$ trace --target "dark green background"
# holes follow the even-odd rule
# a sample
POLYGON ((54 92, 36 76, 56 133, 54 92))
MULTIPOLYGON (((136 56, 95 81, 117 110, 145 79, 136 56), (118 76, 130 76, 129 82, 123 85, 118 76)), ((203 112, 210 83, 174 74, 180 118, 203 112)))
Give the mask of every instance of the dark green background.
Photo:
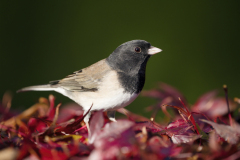
MULTIPOLYGON (((154 46, 161 48, 164 51, 152 57, 147 66, 147 75, 144 89, 151 89, 160 81, 170 84, 180 90, 192 104, 200 95, 213 89, 221 89, 223 84, 228 84, 230 97, 240 96, 239 83, 239 71, 240 65, 239 61, 240 13, 240 1, 203 0, 199 1, 129 1, 24 1, 7 1, 0 1, 0 92, 1 96, 7 90, 14 91, 13 108, 28 107, 37 101, 39 96, 47 96, 52 93, 57 96, 57 102, 69 102, 70 100, 57 93, 51 92, 30 92, 15 94, 16 90, 26 86, 46 83, 51 80, 60 79, 71 73, 108 56, 116 47, 124 42, 135 39, 143 39, 149 41, 154 46)), ((143 112, 145 107, 154 103, 146 98, 139 97, 127 108, 136 112, 143 112)))

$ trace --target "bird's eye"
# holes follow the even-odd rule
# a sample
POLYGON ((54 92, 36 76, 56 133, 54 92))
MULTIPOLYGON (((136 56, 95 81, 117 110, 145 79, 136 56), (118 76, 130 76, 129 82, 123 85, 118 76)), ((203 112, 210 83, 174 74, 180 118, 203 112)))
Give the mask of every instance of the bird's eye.
POLYGON ((136 47, 135 50, 135 52, 140 53, 141 52, 141 48, 140 47, 136 47))

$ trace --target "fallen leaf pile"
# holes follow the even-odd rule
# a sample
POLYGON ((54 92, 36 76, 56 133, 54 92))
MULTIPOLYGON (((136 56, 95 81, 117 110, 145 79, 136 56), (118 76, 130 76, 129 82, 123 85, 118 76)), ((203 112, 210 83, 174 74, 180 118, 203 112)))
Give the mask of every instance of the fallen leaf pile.
POLYGON ((128 159, 144 160, 147 159, 155 160, 162 159, 187 159, 191 160, 200 159, 221 159, 230 160, 240 158, 240 132, 239 99, 229 100, 229 110, 227 103, 226 98, 217 96, 217 91, 212 91, 201 96, 194 105, 189 105, 183 95, 174 88, 164 83, 160 83, 159 88, 147 91, 143 91, 142 95, 148 97, 156 99, 157 103, 146 108, 146 112, 151 112, 152 116, 148 118, 132 113, 124 108, 117 110, 122 116, 117 118, 117 122, 112 122, 108 120, 105 112, 99 111, 93 113, 90 122, 90 126, 91 136, 89 136, 85 123, 83 121, 84 116, 80 106, 74 103, 65 105, 55 105, 55 98, 51 94, 48 99, 44 98, 40 98, 38 103, 19 114, 10 109, 11 105, 11 95, 6 92, 0 105, 0 159, 18 159, 35 160, 39 159, 48 160, 63 160, 67 159, 74 160, 91 160, 128 159))

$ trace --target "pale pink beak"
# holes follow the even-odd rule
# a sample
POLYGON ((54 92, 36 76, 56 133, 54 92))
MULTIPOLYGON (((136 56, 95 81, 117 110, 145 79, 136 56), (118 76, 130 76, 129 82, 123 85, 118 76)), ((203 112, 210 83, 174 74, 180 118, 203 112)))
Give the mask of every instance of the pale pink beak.
POLYGON ((153 55, 162 51, 162 50, 156 47, 152 46, 151 46, 149 50, 148 48, 148 53, 149 55, 153 55))

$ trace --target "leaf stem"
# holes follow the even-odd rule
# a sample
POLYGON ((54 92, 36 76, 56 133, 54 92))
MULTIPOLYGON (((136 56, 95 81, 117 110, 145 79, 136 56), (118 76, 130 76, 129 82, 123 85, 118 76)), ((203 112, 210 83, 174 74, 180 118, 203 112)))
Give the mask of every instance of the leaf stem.
POLYGON ((230 111, 229 103, 228 96, 228 90, 227 85, 223 85, 223 87, 225 94, 226 101, 228 110, 228 114, 230 126, 232 126, 232 119, 230 111))

